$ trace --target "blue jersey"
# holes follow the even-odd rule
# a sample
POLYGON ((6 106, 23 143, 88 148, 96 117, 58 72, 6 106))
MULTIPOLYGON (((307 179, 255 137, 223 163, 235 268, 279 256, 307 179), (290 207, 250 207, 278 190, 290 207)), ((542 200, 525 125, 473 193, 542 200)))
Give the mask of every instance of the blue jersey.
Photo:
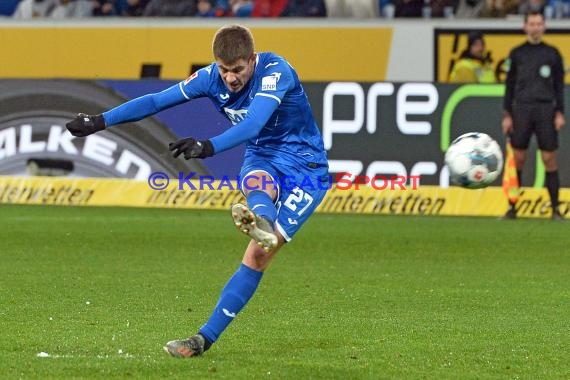
POLYGON ((283 58, 271 53, 258 53, 252 77, 243 89, 236 93, 229 92, 220 75, 216 63, 201 69, 185 80, 159 93, 146 95, 130 101, 102 114, 108 126, 124 122, 138 120, 167 108, 201 97, 209 97, 217 109, 234 125, 223 133, 210 139, 216 153, 229 149, 242 143, 246 143, 246 157, 251 155, 262 156, 293 166, 313 164, 326 167, 327 160, 321 136, 313 116, 307 97, 295 71, 283 58))

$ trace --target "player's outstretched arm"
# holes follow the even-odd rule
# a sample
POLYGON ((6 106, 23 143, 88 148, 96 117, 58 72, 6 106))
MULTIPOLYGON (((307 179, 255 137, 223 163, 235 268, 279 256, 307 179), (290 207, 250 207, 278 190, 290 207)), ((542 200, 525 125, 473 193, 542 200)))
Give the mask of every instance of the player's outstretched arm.
POLYGON ((97 132, 103 130, 107 127, 123 123, 140 120, 163 110, 188 101, 191 99, 185 97, 178 84, 166 89, 159 93, 149 94, 133 99, 101 114, 95 115, 78 114, 76 118, 65 125, 72 135, 79 137, 83 137, 97 132))

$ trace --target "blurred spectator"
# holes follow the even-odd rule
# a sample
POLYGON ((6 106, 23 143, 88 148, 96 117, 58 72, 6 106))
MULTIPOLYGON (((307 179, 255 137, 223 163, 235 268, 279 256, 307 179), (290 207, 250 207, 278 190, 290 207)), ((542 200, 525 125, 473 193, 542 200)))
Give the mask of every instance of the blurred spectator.
POLYGON ((143 15, 146 7, 150 0, 126 0, 126 4, 123 5, 122 14, 123 16, 132 17, 139 17, 143 15))
POLYGON ((281 15, 283 17, 326 17, 327 13, 326 6, 324 0, 289 0, 287 5, 285 9, 281 15))
POLYGON ((253 3, 252 17, 280 17, 283 12, 287 6, 288 0, 254 0, 253 3))
POLYGON ((58 0, 22 0, 18 5, 12 17, 15 19, 27 19, 47 17, 55 7, 59 3, 58 0))
POLYGON ((544 0, 522 0, 520 4, 519 3, 518 12, 519 14, 524 15, 531 11, 537 12, 544 13, 544 9, 546 5, 546 1, 544 0))
POLYGON ((0 16, 4 16, 11 17, 14 13, 17 7, 20 0, 0 0, 0 16))
POLYGON ((517 14, 519 2, 518 0, 486 0, 485 6, 483 8, 480 14, 480 17, 485 18, 503 18, 510 14, 517 14))
POLYGON ((229 15, 231 12, 231 8, 229 4, 229 0, 216 0, 215 3, 214 8, 215 16, 218 17, 223 17, 229 15))
POLYGON ((375 18, 379 17, 379 4, 378 0, 325 0, 327 15, 333 18, 375 18))
POLYGON ((94 0, 93 5, 92 16, 117 16, 121 14, 119 7, 118 0, 94 0))
POLYGON ((402 18, 407 18, 422 17, 422 10, 424 6, 424 0, 395 0, 395 17, 402 18))
POLYGON ((153 17, 157 16, 162 17, 175 17, 194 16, 197 11, 196 0, 150 0, 144 11, 143 16, 148 17, 153 17))
POLYGON ((213 0, 198 0, 197 5, 197 11, 196 16, 199 17, 206 17, 204 18, 212 17, 216 17, 214 6, 215 5, 213 0))
POLYGON ((393 18, 395 13, 395 7, 391 0, 378 0, 379 8, 379 13, 382 17, 387 18, 393 18))
POLYGON ((454 16, 454 9, 457 5, 455 0, 431 0, 431 17, 438 18, 442 17, 451 18, 454 16))
POLYGON ((230 9, 226 16, 231 17, 251 17, 253 9, 253 2, 249 0, 229 0, 229 5, 230 9))
POLYGON ((475 31, 468 34, 468 46, 461 54, 458 60, 454 65, 450 77, 450 82, 455 83, 496 83, 496 78, 492 63, 490 53, 486 51, 484 38, 482 33, 475 31))
POLYGON ((485 5, 486 0, 459 0, 458 6, 455 12, 455 18, 475 18, 480 17, 481 12, 485 5))
POLYGON ((48 17, 54 19, 77 18, 91 17, 93 8, 93 3, 89 0, 59 0, 57 4, 53 10, 49 13, 48 17))
POLYGON ((553 17, 555 18, 559 18, 570 17, 570 0, 549 0, 548 4, 553 10, 553 17))

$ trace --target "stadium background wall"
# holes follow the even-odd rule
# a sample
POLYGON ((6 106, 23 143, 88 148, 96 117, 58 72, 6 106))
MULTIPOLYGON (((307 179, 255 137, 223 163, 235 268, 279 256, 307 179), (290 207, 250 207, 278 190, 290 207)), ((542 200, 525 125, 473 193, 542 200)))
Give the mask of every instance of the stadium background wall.
MULTIPOLYGON (((153 172, 160 171, 174 177, 180 172, 212 175, 217 178, 238 176, 243 150, 243 145, 204 161, 173 160, 165 147, 173 139, 191 134, 199 138, 206 138, 222 132, 229 127, 229 122, 217 112, 207 99, 201 99, 162 112, 143 121, 113 128, 85 139, 72 139, 63 126, 76 112, 98 113, 131 98, 166 88, 177 82, 157 80, 105 81, 47 80, 0 80, 0 175, 52 174, 58 170, 63 174, 76 177, 116 177, 144 180, 153 172)), ((392 83, 329 82, 311 83, 304 83, 318 124, 322 130, 332 173, 348 172, 355 175, 422 175, 421 184, 449 187, 447 172, 443 164, 443 155, 450 141, 462 133, 477 131, 488 133, 502 144, 504 140, 500 132, 502 85, 455 85, 418 82, 392 83)), ((531 155, 522 184, 528 187, 543 187, 544 174, 540 162, 531 155)), ((561 184, 570 187, 570 167, 561 165, 561 184)), ((565 129, 560 136, 562 146, 568 146, 570 129, 565 129)), ((561 149, 560 162, 570 162, 570 150, 561 149)), ((570 87, 565 97, 570 104, 570 87)))
MULTIPOLYGON (((146 180, 152 172, 162 171, 175 180, 180 173, 231 177, 237 175, 242 147, 204 161, 172 160, 165 146, 178 136, 196 132, 200 136, 207 136, 223 130, 228 124, 207 100, 194 102, 164 112, 140 122, 116 128, 82 139, 74 139, 65 132, 64 123, 79 109, 89 112, 98 112, 126 99, 176 83, 169 81, 147 81, 0 80, 0 203, 75 205, 118 205, 148 207, 218 208, 239 197, 239 192, 224 190, 195 192, 173 188, 161 191, 152 190, 146 180), (91 179, 79 180, 75 177, 111 177, 116 179, 91 179), (33 176, 38 174, 49 175, 58 174, 60 178, 33 176)), ((451 140, 462 133, 475 130, 488 133, 502 142, 499 130, 503 85, 438 85, 423 82, 389 83, 330 82, 326 83, 307 83, 305 87, 322 130, 330 161, 332 174, 344 171, 358 175, 422 175, 419 190, 408 189, 379 191, 366 187, 341 191, 331 190, 319 211, 326 212, 449 215, 500 215, 506 203, 499 186, 477 191, 463 191, 448 187, 448 177, 443 162, 443 153, 451 140)), ((525 193, 521 200, 522 216, 545 217, 548 212, 547 196, 542 187, 543 173, 532 160, 525 173, 525 193)), ((562 212, 570 211, 570 194, 566 188, 561 194, 562 212)), ((563 166, 561 172, 562 186, 570 185, 570 169, 563 166)), ((561 162, 570 162, 569 150, 561 150, 561 162)), ((567 144, 568 133, 561 133, 562 145, 567 144)))
MULTIPOLYGON (((321 209, 329 212, 448 213, 486 215, 502 211, 500 206, 479 212, 449 205, 459 198, 479 207, 483 199, 475 192, 441 201, 440 194, 457 194, 457 189, 449 189, 442 154, 451 139, 463 132, 477 130, 488 133, 500 141, 499 128, 501 86, 451 86, 431 84, 435 80, 445 81, 449 66, 464 46, 466 32, 473 29, 484 30, 498 65, 510 47, 523 40, 520 30, 521 20, 503 22, 438 20, 430 21, 343 21, 317 20, 273 23, 263 20, 246 20, 256 35, 259 50, 273 50, 288 57, 303 77, 317 120, 322 127, 334 173, 345 170, 368 175, 387 173, 422 174, 422 186, 430 200, 416 202, 414 207, 404 199, 418 199, 409 194, 392 194, 381 199, 355 191, 333 192, 321 209), (350 88, 349 93, 335 92, 335 88, 350 88)), ((94 20, 23 23, 1 20, 0 37, 4 53, 0 58, 0 78, 12 78, 0 83, 0 175, 45 174, 69 175, 69 161, 75 161, 75 174, 84 177, 115 177, 145 179, 152 171, 163 170, 171 177, 181 172, 233 175, 242 152, 239 148, 208 161, 205 166, 172 161, 160 146, 165 141, 188 133, 188 114, 192 114, 193 125, 209 127, 191 130, 201 138, 224 130, 228 123, 206 103, 196 102, 140 123, 101 134, 80 143, 65 138, 63 122, 79 110, 94 113, 147 92, 161 89, 211 61, 210 44, 212 32, 222 23, 197 20, 149 20, 99 22, 94 20), (160 80, 135 80, 142 76, 164 78, 160 80), (93 82, 61 79, 98 79, 93 82)), ((40 203, 59 203, 113 204, 112 200, 92 202, 93 192, 60 191, 17 197, 17 188, 7 186, 15 177, 0 177, 2 188, 0 203, 29 203, 30 199, 43 199, 40 203)), ((542 191, 528 188, 542 186, 543 175, 539 163, 531 162, 525 173, 528 216, 543 216, 545 207, 542 191)), ((570 61, 570 28, 562 22, 552 21, 547 39, 559 46, 566 61, 570 61)), ((505 203, 496 187, 484 191, 498 206, 505 203)), ((570 186, 570 172, 563 167, 562 186, 570 186)), ((569 162, 568 150, 562 150, 561 162, 569 162)), ((52 183, 53 178, 36 177, 39 182, 52 183)), ((562 135, 562 146, 567 146, 567 130, 562 135)), ((562 191, 563 205, 568 195, 562 191)))
MULTIPOLYGON (((520 19, 498 20, 381 20, 270 20, 238 19, 254 30, 258 51, 270 50, 286 56, 297 69, 304 81, 393 81, 397 82, 446 80, 450 65, 466 45, 466 32, 473 29, 483 30, 487 35, 487 43, 497 65, 503 60, 511 47, 523 41, 520 19)), ((10 20, 0 20, 0 42, 3 52, 0 58, 0 78, 136 79, 141 77, 143 65, 151 69, 144 74, 164 79, 178 80, 188 76, 192 69, 211 62, 211 37, 216 28, 229 20, 205 20, 190 18, 177 20, 80 20, 14 22, 10 20)), ((570 27, 564 20, 552 20, 547 23, 550 31, 545 38, 560 48, 566 62, 570 62, 570 27)))
MULTIPOLYGON (((14 177, 0 176, 0 204, 54 205, 63 206, 109 206, 177 208, 227 210, 233 203, 244 200, 241 194, 236 188, 235 182, 212 182, 212 189, 201 187, 199 182, 193 181, 195 190, 186 185, 181 190, 177 181, 173 180, 161 190, 153 190, 146 182, 121 179, 66 178, 44 177, 14 177)), ((505 203, 501 188, 496 187, 474 190, 455 188, 443 189, 433 186, 424 186, 416 190, 376 190, 371 187, 364 186, 358 189, 341 190, 334 188, 329 191, 316 212, 336 213, 398 215, 437 215, 500 216, 504 211, 505 203)), ((548 195, 544 189, 525 189, 518 204, 519 215, 524 217, 545 218, 550 216, 548 195)), ((561 214, 570 215, 570 189, 561 189, 561 214)))

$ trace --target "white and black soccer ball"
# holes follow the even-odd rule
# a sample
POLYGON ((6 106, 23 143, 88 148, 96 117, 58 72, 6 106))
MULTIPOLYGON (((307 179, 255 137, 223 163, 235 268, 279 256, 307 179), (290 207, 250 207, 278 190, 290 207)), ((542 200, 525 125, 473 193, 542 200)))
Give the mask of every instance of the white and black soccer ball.
POLYGON ((489 186, 501 173, 503 166, 503 157, 501 149, 498 143, 486 133, 471 132, 462 135, 455 139, 449 147, 445 155, 445 162, 449 169, 450 177, 452 183, 462 187, 473 189, 481 188, 489 186))

